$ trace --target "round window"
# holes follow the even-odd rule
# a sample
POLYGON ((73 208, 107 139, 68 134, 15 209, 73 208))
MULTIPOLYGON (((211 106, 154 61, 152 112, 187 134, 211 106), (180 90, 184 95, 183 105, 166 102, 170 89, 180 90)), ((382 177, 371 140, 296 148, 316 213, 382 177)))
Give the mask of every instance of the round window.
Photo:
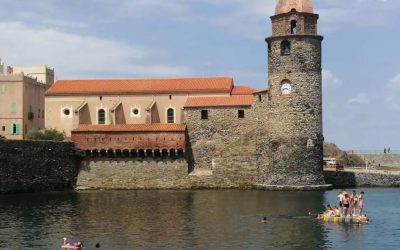
POLYGON ((135 115, 139 115, 139 109, 136 108, 132 110, 132 113, 135 115))
POLYGON ((70 114, 70 110, 68 109, 64 109, 63 112, 65 116, 69 116, 70 114))

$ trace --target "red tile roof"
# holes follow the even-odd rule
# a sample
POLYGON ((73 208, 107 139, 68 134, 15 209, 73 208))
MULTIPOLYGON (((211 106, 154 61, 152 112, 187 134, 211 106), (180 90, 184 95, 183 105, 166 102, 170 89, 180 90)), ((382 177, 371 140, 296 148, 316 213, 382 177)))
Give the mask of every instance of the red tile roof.
POLYGON ((99 80, 60 80, 55 83, 47 90, 46 94, 47 96, 60 95, 74 95, 83 94, 87 95, 106 94, 126 94, 133 93, 137 94, 144 93, 221 93, 230 93, 233 86, 233 79, 230 77, 216 77, 212 78, 191 78, 169 79, 121 79, 99 80))
POLYGON ((253 93, 253 94, 257 94, 264 93, 269 91, 269 87, 259 90, 255 90, 253 93))
POLYGON ((185 108, 198 107, 217 107, 238 106, 251 106, 253 102, 253 96, 249 95, 237 95, 239 96, 219 97, 192 97, 187 99, 185 106, 185 108))
POLYGON ((119 124, 115 125, 81 125, 76 129, 72 130, 72 132, 116 132, 114 131, 121 132, 184 132, 186 129, 186 125, 182 124, 119 124))
POLYGON ((257 90, 246 86, 238 85, 237 85, 235 86, 234 87, 231 92, 231 95, 251 95, 257 90))

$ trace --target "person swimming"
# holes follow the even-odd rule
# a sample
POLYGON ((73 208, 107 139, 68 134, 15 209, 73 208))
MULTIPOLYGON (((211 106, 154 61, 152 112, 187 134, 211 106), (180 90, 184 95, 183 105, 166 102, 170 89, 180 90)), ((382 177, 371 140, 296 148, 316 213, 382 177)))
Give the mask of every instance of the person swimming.
POLYGON ((264 217, 261 221, 261 223, 267 223, 268 222, 267 217, 264 217))

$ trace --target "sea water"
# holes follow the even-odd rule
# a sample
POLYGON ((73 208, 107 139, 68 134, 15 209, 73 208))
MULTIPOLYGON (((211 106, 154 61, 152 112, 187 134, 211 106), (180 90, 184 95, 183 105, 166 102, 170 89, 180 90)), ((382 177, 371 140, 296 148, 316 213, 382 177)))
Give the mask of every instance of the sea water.
POLYGON ((321 212, 327 204, 337 205, 336 197, 338 190, 323 192, 280 192, 231 190, 193 191, 95 191, 0 195, 0 249, 61 249, 63 237, 67 237, 68 241, 82 241, 87 249, 97 249, 96 244, 100 244, 100 249, 353 249, 400 249, 400 189, 356 189, 365 191, 365 211, 370 219, 370 224, 364 225, 324 224, 308 214, 321 212), (259 223, 265 215, 268 219, 268 224, 259 223))

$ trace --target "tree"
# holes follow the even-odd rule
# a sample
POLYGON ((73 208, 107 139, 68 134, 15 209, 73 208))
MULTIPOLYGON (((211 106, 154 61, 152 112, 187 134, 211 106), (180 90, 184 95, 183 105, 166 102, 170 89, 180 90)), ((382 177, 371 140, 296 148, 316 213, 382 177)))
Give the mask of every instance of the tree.
POLYGON ((28 132, 25 138, 28 140, 32 140, 49 141, 63 141, 67 138, 66 137, 64 132, 60 132, 55 129, 47 129, 41 130, 34 128, 28 132))

